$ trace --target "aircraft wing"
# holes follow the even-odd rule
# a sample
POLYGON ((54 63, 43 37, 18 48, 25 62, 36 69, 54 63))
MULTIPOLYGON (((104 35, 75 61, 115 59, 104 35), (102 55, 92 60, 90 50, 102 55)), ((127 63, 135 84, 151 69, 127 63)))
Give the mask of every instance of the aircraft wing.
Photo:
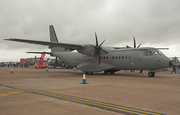
POLYGON ((42 54, 52 54, 52 52, 27 52, 25 53, 29 53, 42 54))
POLYGON ((61 47, 69 49, 76 49, 83 48, 83 46, 81 45, 76 44, 62 43, 58 43, 43 41, 29 40, 23 39, 12 38, 10 39, 3 39, 5 40, 19 42, 21 42, 33 44, 43 45, 53 47, 61 47))
POLYGON ((147 47, 144 47, 140 48, 128 48, 124 49, 126 48, 122 49, 117 49, 114 51, 112 52, 116 52, 127 51, 140 51, 153 50, 168 50, 170 48, 159 48, 147 47))

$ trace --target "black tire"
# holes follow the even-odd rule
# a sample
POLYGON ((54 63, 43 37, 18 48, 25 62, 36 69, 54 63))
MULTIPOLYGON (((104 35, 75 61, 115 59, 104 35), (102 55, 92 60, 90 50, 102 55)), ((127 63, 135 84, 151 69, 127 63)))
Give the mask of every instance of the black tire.
POLYGON ((115 74, 115 72, 110 72, 110 74, 115 74))
POLYGON ((89 75, 93 75, 93 72, 89 72, 89 75))
POLYGON ((89 75, 93 75, 93 72, 85 72, 85 74, 89 75))
POLYGON ((148 75, 150 77, 154 77, 155 75, 155 73, 153 72, 149 72, 148 75))
POLYGON ((109 71, 104 71, 104 75, 105 73, 107 76, 108 72, 109 71))

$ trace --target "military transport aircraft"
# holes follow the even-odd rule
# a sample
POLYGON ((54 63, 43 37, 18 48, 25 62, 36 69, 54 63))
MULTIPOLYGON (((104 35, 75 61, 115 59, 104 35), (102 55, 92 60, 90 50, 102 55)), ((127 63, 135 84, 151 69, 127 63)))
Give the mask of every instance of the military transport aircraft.
MULTIPOLYGON (((49 46, 50 49, 51 47, 51 52, 46 52, 46 53, 51 55, 52 56, 56 56, 72 67, 77 67, 78 70, 84 71, 89 74, 93 74, 93 72, 97 72, 104 71, 104 74, 109 74, 107 73, 113 74, 117 71, 122 70, 140 70, 140 74, 143 70, 148 70, 148 76, 150 77, 154 77, 156 72, 160 71, 161 69, 170 67, 174 64, 158 49, 166 49, 166 48, 140 47, 139 48, 140 44, 137 48, 135 42, 134 43, 134 48, 128 46, 126 47, 110 47, 102 46, 102 44, 106 41, 104 40, 100 45, 98 42, 97 36, 95 32, 96 45, 87 44, 83 45, 79 44, 59 43, 54 29, 53 25, 49 25, 50 34, 50 42, 44 41, 40 41, 21 39, 14 38, 8 39, 4 39, 6 40, 19 42, 23 42, 27 43, 34 44, 49 46), (77 52, 72 52, 73 50, 77 50, 77 52)), ((30 52, 33 53, 40 53, 38 52, 30 52)))

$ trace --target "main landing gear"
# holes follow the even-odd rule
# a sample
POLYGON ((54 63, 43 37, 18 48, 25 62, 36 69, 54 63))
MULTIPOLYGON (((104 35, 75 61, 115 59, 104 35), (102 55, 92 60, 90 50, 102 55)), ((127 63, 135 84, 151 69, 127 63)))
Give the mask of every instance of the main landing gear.
POLYGON ((148 72, 148 76, 150 77, 154 77, 155 75, 155 73, 153 72, 148 72))
POLYGON ((85 74, 89 75, 93 75, 93 72, 85 72, 85 74))
POLYGON ((113 71, 104 71, 104 75, 105 73, 107 76, 108 72, 110 74, 115 74, 115 72, 113 71))

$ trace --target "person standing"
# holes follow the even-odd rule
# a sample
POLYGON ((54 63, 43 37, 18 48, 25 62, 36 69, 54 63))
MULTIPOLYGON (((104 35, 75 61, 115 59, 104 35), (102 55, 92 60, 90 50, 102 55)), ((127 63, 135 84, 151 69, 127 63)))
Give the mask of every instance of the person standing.
POLYGON ((171 73, 175 72, 176 74, 176 67, 177 66, 173 65, 173 71, 171 73))

